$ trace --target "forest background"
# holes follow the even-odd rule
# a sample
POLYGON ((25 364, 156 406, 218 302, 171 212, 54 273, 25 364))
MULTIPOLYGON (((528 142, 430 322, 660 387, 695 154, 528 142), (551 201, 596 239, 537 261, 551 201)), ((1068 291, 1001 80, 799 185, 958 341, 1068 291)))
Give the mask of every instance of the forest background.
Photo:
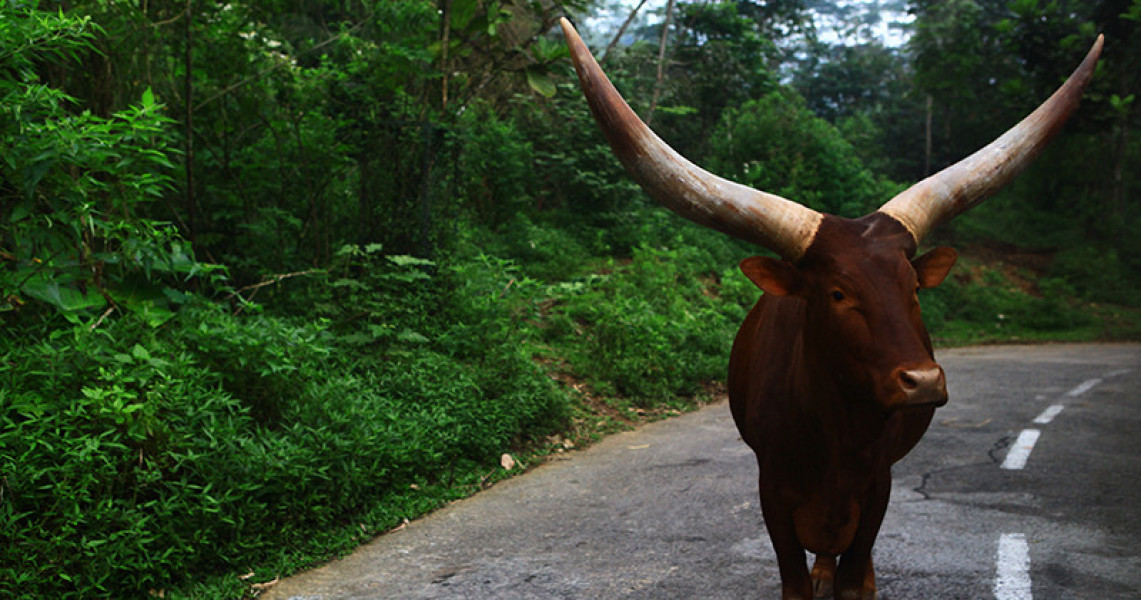
POLYGON ((677 150, 717 173, 828 212, 854 217, 873 210, 897 191, 986 144, 1038 105, 1079 62, 1099 31, 1107 36, 1103 58, 1080 111, 1037 163, 1003 193, 932 236, 965 254, 949 281, 921 297, 925 318, 938 344, 1020 340, 1108 340, 1141 337, 1141 227, 1138 79, 1141 74, 1141 0, 915 0, 902 3, 904 45, 884 45, 876 12, 814 0, 671 0, 618 33, 593 0, 64 0, 5 0, 0 5, 0 594, 7 598, 240 598, 257 594, 258 585, 333 556, 426 511, 606 432, 689 408, 717 393, 734 330, 759 294, 734 267, 757 249, 696 227, 652 205, 613 160, 580 95, 556 21, 563 14, 580 21, 607 71, 638 112, 677 150), (845 24, 839 34, 821 35, 823 21, 845 24))

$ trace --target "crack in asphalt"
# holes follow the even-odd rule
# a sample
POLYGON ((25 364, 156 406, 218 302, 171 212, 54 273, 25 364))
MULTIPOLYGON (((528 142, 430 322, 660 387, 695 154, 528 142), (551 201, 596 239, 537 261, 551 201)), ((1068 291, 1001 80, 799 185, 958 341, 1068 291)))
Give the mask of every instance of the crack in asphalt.
POLYGON ((990 462, 977 462, 930 470, 922 473, 920 484, 911 490, 920 495, 922 501, 932 500, 934 493, 926 489, 933 477, 958 470, 982 467, 989 464, 996 465, 1002 462, 1001 452, 1010 447, 1015 438, 1012 434, 998 438, 987 453, 990 462))
POLYGON ((1002 459, 998 456, 998 453, 1010 447, 1016 437, 1013 435, 1007 435, 998 439, 988 452, 988 455, 993 463, 1000 464, 1002 459))
POLYGON ((921 496, 923 501, 931 500, 934 493, 927 490, 926 488, 932 477, 946 473, 959 470, 979 467, 989 464, 982 462, 978 462, 968 464, 942 468, 929 471, 922 474, 920 484, 916 487, 912 488, 913 491, 921 496))

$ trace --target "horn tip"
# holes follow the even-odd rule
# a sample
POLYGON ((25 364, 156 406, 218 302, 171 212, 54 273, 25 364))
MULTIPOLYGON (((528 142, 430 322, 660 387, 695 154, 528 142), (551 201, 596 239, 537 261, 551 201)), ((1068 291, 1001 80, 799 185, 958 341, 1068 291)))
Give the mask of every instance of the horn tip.
POLYGON ((568 38, 577 37, 577 32, 574 26, 567 17, 564 16, 559 18, 559 24, 564 34, 564 36, 568 38))

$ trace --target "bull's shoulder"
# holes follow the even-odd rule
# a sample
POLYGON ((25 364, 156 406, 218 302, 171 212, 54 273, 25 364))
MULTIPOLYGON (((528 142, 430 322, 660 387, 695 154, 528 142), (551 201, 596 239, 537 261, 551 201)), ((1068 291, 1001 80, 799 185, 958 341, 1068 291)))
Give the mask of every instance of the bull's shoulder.
POLYGON ((737 334, 730 359, 731 379, 736 374, 756 378, 755 373, 769 371, 771 365, 782 365, 786 368, 792 359, 796 346, 800 343, 805 317, 805 301, 795 297, 766 296, 761 298, 749 313, 737 334), (740 373, 734 373, 734 365, 740 369, 740 373))
POLYGON ((804 301, 797 298, 765 296, 752 309, 742 325, 735 340, 730 358, 728 380, 728 389, 731 411, 744 439, 757 450, 761 431, 773 422, 774 417, 779 421, 780 404, 791 393, 789 376, 796 363, 794 358, 803 327, 804 313, 804 301))

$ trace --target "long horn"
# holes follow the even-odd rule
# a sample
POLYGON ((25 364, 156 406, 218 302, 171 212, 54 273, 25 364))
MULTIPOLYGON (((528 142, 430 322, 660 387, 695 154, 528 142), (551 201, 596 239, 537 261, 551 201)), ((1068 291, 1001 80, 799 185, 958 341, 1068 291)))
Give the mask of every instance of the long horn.
POLYGON ((975 206, 1011 181, 1034 160, 1077 108, 1081 97, 1092 76, 1103 46, 1104 37, 1100 34, 1085 59, 1059 89, 1030 115, 990 144, 959 162, 927 178, 896 196, 878 210, 902 222, 918 243, 936 226, 975 206))
POLYGON ((564 18, 560 20, 583 91, 594 116, 616 155, 636 182, 660 203, 694 222, 771 249, 792 262, 799 259, 811 243, 823 217, 817 212, 783 198, 732 182, 707 172, 681 156, 650 130, 637 116, 607 78, 571 24, 564 18))

